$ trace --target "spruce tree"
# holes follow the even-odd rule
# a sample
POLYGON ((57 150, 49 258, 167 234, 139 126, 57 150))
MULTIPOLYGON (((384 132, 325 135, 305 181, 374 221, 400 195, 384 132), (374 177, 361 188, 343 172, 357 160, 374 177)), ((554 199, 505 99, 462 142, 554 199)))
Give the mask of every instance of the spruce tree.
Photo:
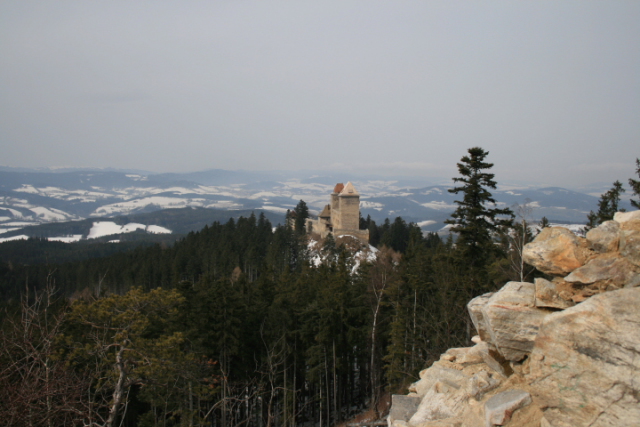
POLYGON ((540 229, 546 228, 551 226, 546 216, 543 216, 540 221, 539 224, 540 229))
POLYGON ((295 213, 295 230, 297 234, 304 234, 307 232, 306 227, 306 223, 309 216, 309 211, 308 207, 304 201, 300 200, 296 207, 294 211, 295 213))
POLYGON ((625 191, 620 181, 615 181, 612 188, 603 194, 598 202, 598 212, 594 213, 592 210, 587 216, 588 221, 585 230, 588 230, 595 227, 604 222, 613 219, 614 215, 619 210, 620 195, 625 191))
MULTIPOLYGON (((640 196, 640 180, 630 179, 628 181, 632 191, 635 196, 640 196)), ((640 200, 635 200, 631 199, 631 203, 635 208, 640 209, 640 200)), ((636 172, 640 178, 640 160, 638 157, 636 160, 636 172)))
POLYGON ((508 208, 500 209, 496 207, 496 201, 488 189, 496 189, 495 175, 484 171, 492 168, 494 164, 483 161, 489 153, 478 146, 468 149, 469 154, 463 157, 457 165, 461 176, 453 178, 454 182, 463 184, 447 190, 451 193, 462 193, 463 199, 454 201, 458 206, 451 218, 444 222, 453 226, 450 230, 458 235, 456 245, 461 256, 463 263, 475 270, 485 268, 492 257, 499 249, 495 243, 493 237, 500 227, 510 227, 514 216, 513 212, 508 208), (486 206, 492 203, 494 207, 486 206))

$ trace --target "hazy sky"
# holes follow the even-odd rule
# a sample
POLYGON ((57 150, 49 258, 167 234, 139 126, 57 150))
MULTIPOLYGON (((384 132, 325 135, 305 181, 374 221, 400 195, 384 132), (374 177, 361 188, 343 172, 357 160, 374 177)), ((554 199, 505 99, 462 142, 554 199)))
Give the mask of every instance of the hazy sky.
POLYGON ((469 147, 480 146, 489 151, 497 181, 522 180, 562 186, 601 181, 626 180, 634 175, 636 157, 640 157, 640 1, 439 1, 111 1, 31 1, 7 0, 0 3, 0 165, 30 167, 55 166, 135 168, 162 172, 212 169, 305 169, 451 177, 457 175, 456 164, 469 147))

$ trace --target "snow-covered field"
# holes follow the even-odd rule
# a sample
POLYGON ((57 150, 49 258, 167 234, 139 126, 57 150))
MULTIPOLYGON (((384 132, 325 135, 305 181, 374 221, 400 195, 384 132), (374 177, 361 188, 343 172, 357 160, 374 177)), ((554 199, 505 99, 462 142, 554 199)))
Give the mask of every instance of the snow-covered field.
POLYGON ((153 205, 158 209, 193 207, 215 208, 224 209, 238 209, 243 206, 232 200, 210 200, 203 198, 185 198, 162 196, 151 196, 102 206, 94 211, 90 216, 104 216, 125 215, 153 205))
POLYGON ((133 232, 137 230, 144 230, 147 232, 155 234, 170 234, 171 230, 160 226, 154 225, 147 226, 147 225, 136 223, 130 223, 123 226, 118 225, 114 222, 110 221, 98 221, 93 223, 93 225, 86 239, 93 239, 110 235, 133 232))
POLYGON ((74 216, 60 210, 52 208, 38 207, 28 208, 37 215, 37 217, 42 219, 48 222, 57 221, 68 221, 74 219, 74 216))
POLYGON ((17 240, 27 240, 28 238, 28 236, 24 235, 18 235, 20 236, 15 236, 3 238, 0 238, 0 243, 17 240))
POLYGON ((72 235, 72 236, 52 237, 51 237, 46 240, 53 241, 57 241, 65 243, 70 243, 79 241, 82 239, 82 235, 72 235))

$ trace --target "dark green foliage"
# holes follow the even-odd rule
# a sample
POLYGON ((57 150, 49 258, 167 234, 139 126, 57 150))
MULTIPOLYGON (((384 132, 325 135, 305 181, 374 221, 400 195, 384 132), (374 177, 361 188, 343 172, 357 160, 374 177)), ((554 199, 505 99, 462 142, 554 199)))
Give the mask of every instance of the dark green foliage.
POLYGON ((130 251, 140 246, 147 247, 154 244, 153 239, 163 240, 163 236, 156 235, 152 236, 147 235, 144 241, 127 241, 107 244, 103 241, 92 240, 88 241, 80 241, 72 244, 55 241, 49 241, 43 238, 31 238, 24 240, 17 240, 0 243, 0 261, 8 262, 31 265, 40 264, 58 264, 66 262, 73 262, 96 258, 106 257, 117 253, 130 251))
POLYGON ((454 182, 463 184, 447 191, 457 194, 462 193, 462 200, 454 201, 458 206, 451 218, 444 222, 453 226, 450 230, 458 235, 456 244, 462 260, 468 267, 476 269, 484 269, 499 250, 494 237, 501 227, 507 227, 511 225, 513 214, 509 208, 500 209, 495 207, 496 203, 488 189, 496 189, 495 175, 484 171, 492 168, 494 164, 483 161, 489 153, 478 146, 468 150, 469 155, 463 156, 458 166, 460 177, 453 178, 454 182), (492 203, 494 207, 486 206, 492 203))
POLYGON ((592 210, 587 216, 588 221, 586 228, 587 230, 593 228, 606 221, 612 220, 615 213, 619 211, 620 194, 625 191, 620 182, 616 180, 613 184, 612 188, 603 194, 598 202, 598 210, 595 214, 592 210))
MULTIPOLYGON (((640 180, 630 179, 628 181, 632 191, 635 196, 640 196, 640 180)), ((631 199, 631 203, 635 208, 640 209, 640 200, 637 200, 631 199)), ((636 160, 636 172, 640 178, 640 160, 638 157, 636 160)))
POLYGON ((539 226, 541 229, 544 228, 550 227, 550 224, 546 216, 543 216, 540 221, 539 226))
MULTIPOLYGON (((90 397, 104 419, 116 385, 116 348, 131 345, 126 376, 131 380, 120 406, 120 418, 125 426, 235 425, 299 425, 336 424, 348 418, 352 409, 360 410, 379 399, 383 390, 398 391, 448 348, 466 345, 472 328, 464 305, 479 292, 477 271, 467 269, 451 239, 444 243, 436 233, 423 235, 419 227, 400 218, 377 225, 369 218, 361 221, 381 246, 375 262, 356 261, 351 251, 327 236, 321 249, 328 260, 314 267, 310 262, 305 235, 298 234, 291 224, 274 228, 264 214, 212 223, 171 245, 160 244, 82 261, 28 266, 13 262, 0 264, 0 290, 5 301, 17 301, 26 281, 32 289, 55 283, 61 294, 79 300, 70 308, 63 306, 60 311, 70 316, 55 353, 72 367, 74 378, 93 379, 90 397), (119 328, 117 332, 104 333, 105 324, 119 328), (112 345, 98 358, 98 346, 112 345), (116 337, 125 341, 105 342, 116 337), (93 375, 104 377, 98 384, 93 375)), ((19 312, 8 311, 8 319, 20 319, 19 312)), ((0 389, 8 386, 0 376, 0 389)), ((491 261, 499 260, 497 250, 491 261)))
POLYGON ((303 200, 300 200, 296 207, 294 211, 295 215, 295 226, 294 228, 297 234, 305 234, 307 231, 306 223, 309 216, 309 210, 306 204, 303 200))

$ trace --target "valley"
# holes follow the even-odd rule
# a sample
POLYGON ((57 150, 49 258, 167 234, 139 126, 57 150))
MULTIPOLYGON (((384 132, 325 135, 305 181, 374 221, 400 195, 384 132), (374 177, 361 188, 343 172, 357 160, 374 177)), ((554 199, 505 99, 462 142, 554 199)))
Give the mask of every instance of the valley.
MULTIPOLYGON (((446 191, 452 186, 444 180, 391 179, 377 176, 324 176, 318 175, 306 176, 294 173, 250 172, 215 170, 181 174, 155 174, 139 172, 88 170, 58 171, 15 171, 5 168, 0 172, 0 242, 27 237, 44 237, 65 242, 133 232, 185 234, 214 221, 262 212, 275 224, 282 223, 287 210, 293 209, 299 200, 305 200, 312 214, 318 214, 336 182, 351 180, 361 192, 361 210, 363 218, 369 216, 378 223, 400 216, 407 221, 416 223, 426 232, 446 232, 443 222, 454 211, 456 196, 446 191)), ((553 223, 568 224, 584 224, 588 212, 597 206, 597 197, 559 187, 539 188, 509 185, 500 187, 493 193, 500 207, 523 206, 528 220, 537 221, 544 216, 553 223)))

